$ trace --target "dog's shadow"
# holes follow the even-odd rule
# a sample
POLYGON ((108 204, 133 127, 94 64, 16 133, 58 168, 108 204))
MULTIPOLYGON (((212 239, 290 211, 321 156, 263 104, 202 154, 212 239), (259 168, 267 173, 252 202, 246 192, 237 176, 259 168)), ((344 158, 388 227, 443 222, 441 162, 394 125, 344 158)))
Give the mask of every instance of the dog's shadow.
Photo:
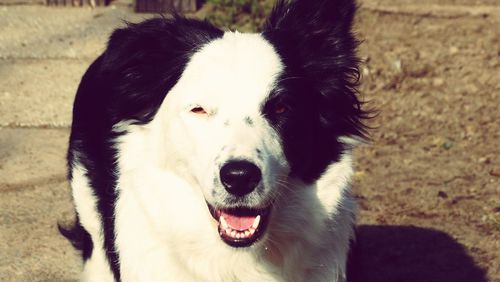
POLYGON ((356 241, 353 245, 348 266, 348 282, 442 282, 447 281, 462 282, 487 282, 485 272, 475 264, 471 257, 467 254, 463 246, 457 243, 454 239, 444 232, 428 229, 406 226, 381 226, 363 225, 358 227, 356 241))

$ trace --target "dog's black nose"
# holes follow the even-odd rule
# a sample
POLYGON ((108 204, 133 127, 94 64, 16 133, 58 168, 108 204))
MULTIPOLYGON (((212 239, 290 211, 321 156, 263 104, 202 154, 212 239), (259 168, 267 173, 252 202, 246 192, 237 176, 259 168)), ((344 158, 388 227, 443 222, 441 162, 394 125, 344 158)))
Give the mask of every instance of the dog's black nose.
POLYGON ((246 195, 254 190, 257 186, 261 180, 261 172, 259 168, 254 164, 247 161, 239 160, 237 161, 231 161, 224 164, 220 171, 220 178, 222 183, 228 192, 235 195, 240 196, 246 195))

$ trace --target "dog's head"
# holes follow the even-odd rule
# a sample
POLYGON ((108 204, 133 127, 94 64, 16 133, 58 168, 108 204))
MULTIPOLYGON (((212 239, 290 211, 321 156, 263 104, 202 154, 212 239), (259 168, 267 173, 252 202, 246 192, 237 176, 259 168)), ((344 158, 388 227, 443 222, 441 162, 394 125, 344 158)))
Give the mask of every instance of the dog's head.
POLYGON ((358 72, 355 51, 357 43, 350 31, 356 4, 351 0, 322 0, 312 1, 298 0, 291 3, 279 0, 261 34, 242 34, 235 32, 224 32, 206 23, 177 17, 173 19, 154 19, 116 31, 111 38, 107 50, 101 58, 103 86, 113 93, 109 113, 116 131, 127 130, 123 125, 136 124, 149 128, 154 142, 143 146, 158 146, 154 162, 180 176, 201 192, 211 214, 217 222, 217 232, 226 244, 239 247, 251 245, 264 235, 276 199, 294 191, 289 184, 291 179, 307 184, 316 181, 331 163, 338 161, 349 145, 343 139, 363 137, 363 127, 360 121, 365 115, 356 96, 358 72))

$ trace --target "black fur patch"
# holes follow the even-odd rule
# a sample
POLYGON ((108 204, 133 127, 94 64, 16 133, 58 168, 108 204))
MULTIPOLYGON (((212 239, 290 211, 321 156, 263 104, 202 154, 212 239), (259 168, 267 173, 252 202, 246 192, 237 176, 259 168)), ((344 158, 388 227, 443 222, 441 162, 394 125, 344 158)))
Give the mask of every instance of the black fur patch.
MULTIPOLYGON (((169 90, 176 84, 192 54, 208 42, 223 35, 222 31, 205 22, 186 19, 175 15, 173 19, 157 18, 138 24, 130 24, 125 28, 116 30, 111 36, 106 51, 91 65, 82 79, 74 102, 73 118, 68 155, 69 175, 71 179, 72 168, 75 163, 81 164, 87 171, 87 176, 97 200, 97 209, 101 216, 104 233, 104 245, 107 257, 116 281, 120 281, 119 262, 119 254, 115 248, 114 225, 114 210, 117 197, 116 182, 120 173, 116 165, 117 160, 113 142, 121 133, 117 133, 112 130, 113 125, 121 121, 127 120, 137 124, 143 124, 151 121, 169 90)), ((83 258, 87 259, 91 255, 92 245, 86 240, 90 237, 78 221, 71 233, 61 232, 75 242, 75 247, 84 246, 83 258)))
POLYGON ((353 35, 351 29, 356 6, 354 0, 334 0, 294 1, 289 2, 280 0, 272 12, 263 34, 275 47, 285 66, 284 72, 279 79, 275 90, 263 107, 263 112, 280 133, 283 141, 284 151, 292 169, 292 174, 306 182, 313 182, 322 174, 330 163, 338 161, 342 153, 348 147, 337 139, 341 136, 365 137, 365 127, 362 122, 370 114, 362 110, 356 89, 359 78, 358 66, 359 60, 356 55, 357 41, 353 35), (285 104, 287 111, 278 114, 273 110, 285 104))
POLYGON ((80 251, 83 259, 85 260, 89 259, 92 254, 93 247, 93 243, 90 235, 82 226, 79 221, 78 217, 77 217, 73 226, 69 228, 64 227, 58 224, 58 228, 61 234, 69 240, 72 244, 74 248, 80 251))

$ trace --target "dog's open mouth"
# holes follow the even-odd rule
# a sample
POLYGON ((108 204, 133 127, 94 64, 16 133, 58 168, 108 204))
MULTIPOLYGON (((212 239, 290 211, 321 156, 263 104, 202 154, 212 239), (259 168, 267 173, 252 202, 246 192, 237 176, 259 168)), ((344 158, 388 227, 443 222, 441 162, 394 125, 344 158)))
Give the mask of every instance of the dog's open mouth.
POLYGON ((246 247, 251 245, 261 238, 267 225, 271 207, 268 207, 264 209, 241 208, 221 209, 215 208, 209 204, 208 205, 211 214, 218 223, 218 231, 222 240, 229 245, 235 247, 246 247))

